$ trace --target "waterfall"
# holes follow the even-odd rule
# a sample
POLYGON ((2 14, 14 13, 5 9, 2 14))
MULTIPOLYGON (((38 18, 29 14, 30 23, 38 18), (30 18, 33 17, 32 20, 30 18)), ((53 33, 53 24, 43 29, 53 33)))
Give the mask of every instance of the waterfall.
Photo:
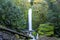
MULTIPOLYGON (((30 36, 34 39, 29 39, 32 40, 36 40, 34 36, 32 34, 32 8, 29 8, 28 13, 28 23, 29 27, 28 25, 29 29, 29 33, 30 31, 29 36, 30 36)), ((28 2, 31 2, 31 0, 28 0, 28 2)))
POLYGON ((30 8, 28 12, 28 16, 29 26, 29 31, 32 31, 32 9, 30 8))
POLYGON ((31 7, 28 11, 28 18, 29 30, 30 31, 29 36, 31 36, 33 39, 30 40, 35 40, 35 37, 33 36, 31 30, 32 32, 32 11, 31 7))
POLYGON ((38 40, 38 34, 37 32, 36 39, 37 40, 38 40))

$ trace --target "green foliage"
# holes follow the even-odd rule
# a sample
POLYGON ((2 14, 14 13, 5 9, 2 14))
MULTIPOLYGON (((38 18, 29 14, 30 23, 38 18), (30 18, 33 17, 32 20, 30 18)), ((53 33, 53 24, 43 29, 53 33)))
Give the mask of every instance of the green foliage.
POLYGON ((50 24, 40 24, 39 29, 38 27, 38 31, 39 35, 41 35, 44 36, 42 35, 49 36, 50 36, 54 34, 54 26, 53 26, 50 24))
MULTIPOLYGON (((26 0, 13 0, 14 5, 15 3, 17 7, 18 6, 21 10, 22 14, 23 12, 24 18, 24 22, 23 29, 27 29, 28 27, 28 10, 30 7, 30 3, 26 0)), ((12 0, 11 0, 11 1, 12 1, 12 0)))
POLYGON ((59 5, 57 1, 51 2, 50 1, 50 0, 48 2, 49 6, 49 10, 47 16, 47 18, 48 22, 52 23, 55 27, 54 28, 54 34, 58 36, 60 36, 60 20, 59 22, 60 18, 59 15, 60 17, 60 10, 59 12, 60 8, 59 5))
POLYGON ((36 36, 38 34, 35 32, 33 32, 32 35, 36 36))
MULTIPOLYGON (((15 7, 17 6, 11 3, 13 2, 9 1, 5 2, 7 1, 2 1, 4 2, 0 3, 0 24, 3 25, 7 26, 9 28, 13 29, 18 28, 22 28, 24 24, 23 16, 24 18, 24 16, 20 9, 21 8, 15 7)), ((0 2, 1 2, 1 1, 0 0, 0 2)))
POLYGON ((32 8, 33 10, 32 17, 33 29, 37 31, 36 27, 37 29, 41 23, 45 23, 46 21, 46 15, 48 10, 48 6, 47 2, 43 2, 45 1, 41 2, 40 4, 40 2, 37 4, 33 4, 32 8))
POLYGON ((27 29, 28 27, 28 9, 31 7, 33 11, 32 12, 32 22, 33 26, 32 24, 34 30, 36 31, 36 32, 33 32, 33 33, 35 36, 37 31, 39 31, 37 32, 41 35, 45 35, 49 36, 55 34, 59 36, 60 34, 60 5, 58 1, 56 0, 35 0, 33 1, 33 3, 32 8, 30 4, 27 0, 0 0, 0 24, 3 25, 7 26, 8 28, 15 29, 20 29, 18 31, 21 29, 27 29), (48 24, 46 23, 51 23, 52 25, 48 24), (34 2, 34 1, 38 1, 36 2, 34 2), (55 26, 52 26, 53 24, 55 26), (54 32, 53 33, 53 31, 54 31, 54 32), (58 32, 57 33, 57 31, 58 31, 58 32))

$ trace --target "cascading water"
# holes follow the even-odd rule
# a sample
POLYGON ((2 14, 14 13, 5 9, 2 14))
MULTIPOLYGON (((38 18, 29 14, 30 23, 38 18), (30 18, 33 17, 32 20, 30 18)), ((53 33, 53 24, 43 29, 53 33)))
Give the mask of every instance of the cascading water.
POLYGON ((30 30, 29 37, 30 35, 33 39, 30 40, 35 40, 35 37, 33 36, 31 30, 32 32, 32 11, 31 7, 28 11, 28 16, 29 28, 29 32, 30 30))
POLYGON ((29 32, 30 30, 29 37, 30 35, 33 39, 30 40, 35 40, 35 37, 33 36, 31 30, 32 32, 32 11, 31 7, 28 11, 28 18, 29 28, 29 32))
MULTIPOLYGON (((29 31, 30 31, 29 36, 31 36, 33 39, 30 40, 36 40, 34 36, 32 34, 32 8, 29 8, 28 13, 28 19, 29 31)), ((31 1, 32 0, 28 0, 29 4, 31 1)))
POLYGON ((29 31, 33 30, 32 29, 32 11, 31 7, 28 11, 28 15, 29 27, 29 31))

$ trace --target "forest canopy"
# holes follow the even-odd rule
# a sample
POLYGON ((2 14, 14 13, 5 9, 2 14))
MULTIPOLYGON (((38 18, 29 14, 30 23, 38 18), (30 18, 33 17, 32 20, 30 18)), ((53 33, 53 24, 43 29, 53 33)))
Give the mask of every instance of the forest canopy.
POLYGON ((31 4, 26 0, 0 0, 0 25, 3 25, 7 27, 8 28, 13 29, 17 31, 24 30, 22 31, 27 30, 28 30, 28 9, 31 8, 32 8, 33 12, 32 10, 32 25, 33 29, 36 33, 35 34, 37 33, 41 35, 42 35, 51 36, 49 35, 56 36, 60 36, 60 7, 59 3, 60 5, 59 0, 35 0, 31 3, 33 3, 33 5, 29 5, 31 4), (48 30, 47 32, 45 31, 48 30), (43 31, 43 29, 44 29, 44 30, 43 31), (50 29, 50 30, 49 31, 49 29, 50 29), (58 31, 58 32, 57 33, 57 31, 58 31), (47 34, 48 35, 46 35, 46 34, 47 34))

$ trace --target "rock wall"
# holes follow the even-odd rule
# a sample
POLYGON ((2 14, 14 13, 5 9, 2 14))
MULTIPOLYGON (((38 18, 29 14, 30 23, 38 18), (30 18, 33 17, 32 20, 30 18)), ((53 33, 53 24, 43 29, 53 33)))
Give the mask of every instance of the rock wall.
POLYGON ((13 34, 9 32, 1 31, 0 32, 0 40, 18 40, 18 38, 15 38, 17 37, 13 34))

